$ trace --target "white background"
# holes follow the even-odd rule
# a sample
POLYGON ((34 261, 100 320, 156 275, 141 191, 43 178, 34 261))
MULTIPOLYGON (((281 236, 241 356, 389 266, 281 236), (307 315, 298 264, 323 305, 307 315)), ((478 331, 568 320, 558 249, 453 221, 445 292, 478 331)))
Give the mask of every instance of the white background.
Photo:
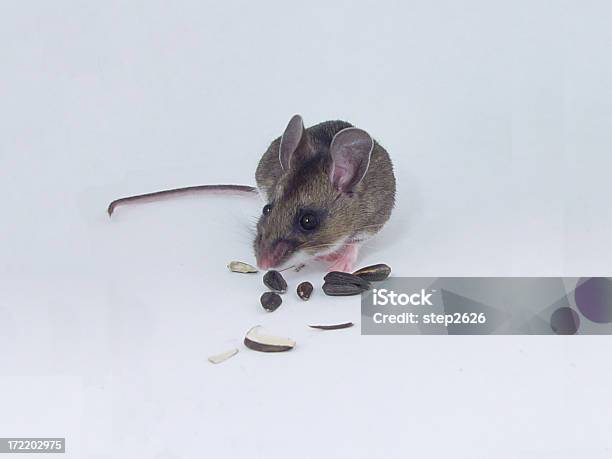
MULTIPOLYGON (((224 266, 232 259, 253 261, 250 230, 262 204, 245 198, 199 197, 119 209, 111 221, 104 211, 110 199, 176 186, 223 182, 253 184, 257 159, 294 113, 301 113, 308 125, 329 119, 345 119, 367 130, 390 151, 399 180, 397 209, 388 227, 363 250, 359 265, 387 262, 398 276, 611 275, 612 27, 612 9, 606 1, 539 1, 267 2, 70 1, 2 1, 0 13, 0 436, 67 436, 69 458, 331 457, 608 458, 612 454, 611 341, 606 337, 361 337, 358 328, 323 333, 305 328, 308 323, 359 320, 358 298, 326 299, 319 289, 307 304, 288 293, 280 310, 267 315, 258 304, 262 279, 229 273, 224 266), (242 347, 243 332, 256 323, 298 341, 296 350, 282 355, 258 354, 242 347), (241 353, 220 366, 210 365, 206 357, 236 346, 241 353)), ((287 277, 292 288, 306 278, 319 286, 324 267, 316 265, 287 277)))

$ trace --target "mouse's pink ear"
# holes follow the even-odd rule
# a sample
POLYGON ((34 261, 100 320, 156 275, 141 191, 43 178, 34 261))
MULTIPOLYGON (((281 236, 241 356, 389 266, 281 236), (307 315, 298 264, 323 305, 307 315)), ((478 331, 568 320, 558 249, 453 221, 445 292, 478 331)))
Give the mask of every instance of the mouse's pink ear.
POLYGON ((330 153, 332 160, 332 166, 330 172, 330 179, 334 187, 339 191, 348 193, 353 191, 356 185, 362 180, 366 173, 369 165, 371 155, 374 145, 374 141, 368 133, 360 129, 351 127, 342 130, 335 135, 331 143, 330 149, 330 153))
POLYGON ((284 132, 280 142, 279 153, 279 159, 282 167, 285 171, 289 170, 291 159, 293 155, 304 140, 305 142, 304 127, 302 116, 295 114, 290 120, 284 132))

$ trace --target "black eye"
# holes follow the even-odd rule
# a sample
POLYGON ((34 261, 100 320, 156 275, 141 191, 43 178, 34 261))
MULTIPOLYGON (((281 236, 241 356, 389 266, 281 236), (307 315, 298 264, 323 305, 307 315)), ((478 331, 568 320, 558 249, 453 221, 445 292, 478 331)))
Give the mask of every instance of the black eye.
POLYGON ((268 204, 264 206, 262 211, 264 215, 268 215, 271 211, 272 209, 272 205, 270 204, 268 204))
POLYGON ((319 223, 319 219, 318 218, 315 214, 309 213, 305 213, 305 214, 301 216, 299 223, 302 229, 306 230, 308 231, 313 230, 318 227, 319 223))

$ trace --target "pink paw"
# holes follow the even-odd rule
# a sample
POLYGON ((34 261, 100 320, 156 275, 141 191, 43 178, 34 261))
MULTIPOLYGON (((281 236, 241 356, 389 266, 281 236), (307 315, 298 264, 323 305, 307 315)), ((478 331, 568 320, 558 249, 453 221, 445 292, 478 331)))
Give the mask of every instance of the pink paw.
POLYGON ((333 271, 348 272, 348 273, 352 272, 354 267, 354 263, 349 260, 340 260, 329 266, 328 271, 333 271))
POLYGON ((349 243, 335 253, 321 258, 323 260, 332 262, 328 269, 330 271, 353 272, 359 251, 359 245, 354 243, 349 243))

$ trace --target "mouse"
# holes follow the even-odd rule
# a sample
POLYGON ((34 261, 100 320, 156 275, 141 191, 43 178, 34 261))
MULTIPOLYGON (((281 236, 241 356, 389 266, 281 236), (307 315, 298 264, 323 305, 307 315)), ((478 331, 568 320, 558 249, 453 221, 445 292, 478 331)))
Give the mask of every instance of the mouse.
POLYGON ((117 207, 128 204, 152 201, 197 193, 215 193, 260 196, 265 202, 257 223, 253 249, 258 267, 263 270, 299 267, 314 259, 325 263, 329 271, 353 272, 362 244, 380 231, 389 219, 395 205, 396 183, 392 162, 387 151, 364 130, 340 120, 327 121, 305 128, 302 117, 296 114, 289 121, 282 135, 273 140, 259 161, 255 174, 256 187, 243 185, 202 185, 178 188, 122 198, 111 202, 107 210, 110 217, 117 207))

